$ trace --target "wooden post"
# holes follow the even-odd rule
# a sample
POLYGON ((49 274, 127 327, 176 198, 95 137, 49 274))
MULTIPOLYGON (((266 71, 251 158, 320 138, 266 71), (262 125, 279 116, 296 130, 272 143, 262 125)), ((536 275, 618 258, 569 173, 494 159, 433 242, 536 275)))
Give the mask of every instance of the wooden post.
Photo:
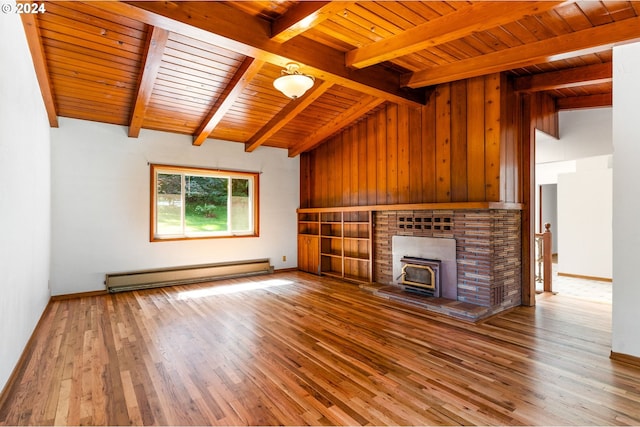
POLYGON ((542 236, 543 238, 543 288, 545 292, 552 292, 552 234, 550 230, 551 224, 549 223, 545 223, 545 230, 542 236))

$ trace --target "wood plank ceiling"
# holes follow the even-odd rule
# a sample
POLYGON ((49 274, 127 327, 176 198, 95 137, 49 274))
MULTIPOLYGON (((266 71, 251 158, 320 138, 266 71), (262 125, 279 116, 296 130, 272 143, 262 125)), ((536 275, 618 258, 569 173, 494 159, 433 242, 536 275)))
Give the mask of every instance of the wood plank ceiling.
POLYGON ((194 145, 204 144, 209 137, 244 143, 248 152, 262 145, 287 149, 291 157, 308 150, 385 102, 420 105, 433 85, 494 72, 507 71, 514 79, 517 90, 549 92, 560 109, 587 108, 611 105, 612 46, 616 43, 640 39, 640 1, 507 1, 331 1, 99 2, 45 2, 45 13, 21 15, 51 125, 58 126, 57 117, 68 117, 127 126, 131 137, 137 137, 143 128, 193 135, 194 145), (315 86, 299 99, 289 100, 272 86, 287 62, 299 62, 302 72, 315 76, 315 86))

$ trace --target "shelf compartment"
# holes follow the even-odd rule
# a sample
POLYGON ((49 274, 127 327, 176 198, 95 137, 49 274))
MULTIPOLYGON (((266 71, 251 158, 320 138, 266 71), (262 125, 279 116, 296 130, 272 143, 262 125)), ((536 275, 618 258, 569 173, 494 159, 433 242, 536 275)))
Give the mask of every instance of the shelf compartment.
POLYGON ((352 258, 359 258, 370 259, 370 250, 369 241, 365 240, 345 239, 342 246, 343 254, 352 258))
POLYGON ((320 244, 320 250, 321 254, 326 254, 334 256, 342 256, 343 252, 342 247, 342 241, 339 239, 322 237, 320 244))
POLYGON ((369 211, 354 211, 350 212, 343 212, 343 218, 344 222, 351 222, 370 223, 371 220, 369 211))
POLYGON ((344 275, 345 279, 362 282, 370 282, 371 280, 370 273, 371 275, 371 266, 369 262, 362 262, 365 260, 358 259, 344 258, 344 275))
POLYGON ((298 221, 301 222, 318 222, 319 218, 319 213, 315 212, 306 212, 304 213, 299 213, 298 216, 298 221))
POLYGON ((342 212, 337 211, 339 212, 324 212, 320 213, 320 221, 324 223, 341 223, 342 221, 342 212))
POLYGON ((298 213, 298 235, 318 235, 320 230, 319 219, 319 213, 298 213))
POLYGON ((321 274, 333 275, 339 277, 342 275, 342 258, 340 257, 321 255, 321 274))
POLYGON ((320 228, 320 235, 328 237, 336 237, 341 238, 343 232, 341 223, 321 223, 320 228))

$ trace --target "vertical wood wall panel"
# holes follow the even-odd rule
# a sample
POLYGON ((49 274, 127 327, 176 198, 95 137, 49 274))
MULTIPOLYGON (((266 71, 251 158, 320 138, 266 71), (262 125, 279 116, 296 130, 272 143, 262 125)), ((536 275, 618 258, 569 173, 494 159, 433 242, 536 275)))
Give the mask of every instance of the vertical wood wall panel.
POLYGON ((345 192, 342 186, 343 180, 343 165, 344 157, 342 151, 343 144, 342 137, 342 133, 332 139, 329 145, 329 156, 326 167, 330 172, 328 177, 329 199, 331 205, 343 205, 345 192))
POLYGON ((358 147, 354 159, 355 163, 359 165, 357 178, 357 182, 352 182, 352 191, 356 191, 357 202, 353 205, 363 205, 368 203, 368 188, 366 187, 367 181, 367 168, 368 162, 361 162, 361 159, 367 159, 367 122, 361 121, 358 125, 358 132, 359 136, 357 141, 358 147), (365 191, 360 190, 364 184, 365 191))
POLYGON ((548 94, 541 92, 537 92, 532 95, 532 105, 533 123, 533 127, 552 136, 559 139, 558 113, 554 99, 548 94))
POLYGON ((398 106, 395 104, 387 104, 387 126, 386 130, 387 136, 387 155, 386 159, 387 165, 387 193, 386 204, 397 204, 399 200, 398 189, 398 131, 397 122, 398 106))
POLYGON ((450 143, 451 135, 451 84, 444 84, 437 87, 436 92, 436 121, 435 125, 436 131, 436 176, 437 180, 436 187, 436 202, 451 202, 451 147, 450 143))
POLYGON ((311 156, 301 156, 300 161, 300 200, 299 207, 308 207, 308 201, 312 199, 311 186, 311 181, 309 176, 311 169, 311 156))
POLYGON ((467 201, 468 197, 468 176, 467 153, 467 105, 466 100, 467 84, 466 80, 462 80, 451 83, 451 172, 451 201, 457 202, 462 201, 467 201))
MULTIPOLYGON (((421 110, 416 108, 411 108, 409 111, 409 158, 408 171, 417 170, 423 170, 422 153, 422 143, 423 141, 421 131, 421 110)), ((409 201, 422 200, 423 186, 423 180, 420 175, 410 174, 409 185, 409 201)))
POLYGON ((485 198, 490 201, 499 200, 500 192, 500 107, 500 85, 499 74, 493 74, 485 77, 485 189, 485 198))
POLYGON ((410 168, 409 145, 409 137, 410 133, 409 126, 409 109, 407 105, 398 105, 398 112, 397 128, 398 140, 398 198, 398 203, 410 203, 410 168))
MULTIPOLYGON (((385 204, 482 201, 521 202, 519 165, 522 161, 517 134, 516 112, 517 102, 510 84, 504 75, 496 74, 439 85, 429 93, 425 106, 414 108, 388 103, 377 109, 350 127, 310 152, 302 154, 301 168, 311 168, 301 174, 301 193, 301 207, 324 207, 385 204)), ((545 115, 541 110, 536 116, 545 115)))
MULTIPOLYGON (((435 141, 436 130, 435 126, 436 118, 436 108, 435 91, 430 94, 425 107, 422 108, 422 133, 423 137, 422 142, 422 169, 420 173, 423 183, 423 195, 422 200, 435 202, 436 198, 436 170, 435 166, 436 162, 435 141)), ((421 179, 417 177, 413 179, 421 179)))
MULTIPOLYGON (((376 139, 377 157, 377 195, 376 199, 378 204, 387 204, 387 162, 386 133, 386 110, 383 109, 382 112, 378 113, 375 118, 378 124, 376 139)), ((369 158, 367 161, 371 161, 369 158)), ((322 173, 319 170, 318 173, 322 173)))
POLYGON ((516 137, 517 133, 518 115, 520 111, 518 104, 516 95, 513 89, 513 82, 507 81, 506 77, 502 76, 502 85, 508 89, 501 91, 501 110, 503 115, 503 119, 501 125, 501 200, 519 200, 518 186, 519 180, 519 166, 521 161, 516 137))
POLYGON ((336 148, 337 154, 341 159, 336 158, 336 162, 342 161, 342 171, 337 169, 335 174, 340 182, 337 183, 336 191, 342 191, 342 199, 339 205, 348 206, 351 204, 351 199, 350 190, 352 166, 351 161, 351 149, 356 140, 353 137, 353 126, 341 134, 342 140, 336 148))
POLYGON ((467 135, 466 139, 467 147, 467 166, 468 188, 468 201, 486 201, 485 186, 485 147, 484 130, 485 116, 484 99, 485 95, 484 84, 484 77, 475 77, 467 81, 467 135))
POLYGON ((377 202, 377 157, 378 159, 376 138, 378 130, 377 120, 371 119, 365 121, 367 129, 367 134, 366 143, 367 149, 366 156, 361 158, 360 161, 367 163, 367 177, 366 181, 367 205, 375 205, 377 202))

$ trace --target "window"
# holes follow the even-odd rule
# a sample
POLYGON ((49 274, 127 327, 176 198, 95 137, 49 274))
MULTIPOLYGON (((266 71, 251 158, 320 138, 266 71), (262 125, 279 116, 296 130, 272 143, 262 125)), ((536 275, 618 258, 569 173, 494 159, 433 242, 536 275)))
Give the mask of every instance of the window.
POLYGON ((238 172, 158 165, 151 164, 151 241, 166 240, 242 236, 258 236, 258 173, 238 172))

